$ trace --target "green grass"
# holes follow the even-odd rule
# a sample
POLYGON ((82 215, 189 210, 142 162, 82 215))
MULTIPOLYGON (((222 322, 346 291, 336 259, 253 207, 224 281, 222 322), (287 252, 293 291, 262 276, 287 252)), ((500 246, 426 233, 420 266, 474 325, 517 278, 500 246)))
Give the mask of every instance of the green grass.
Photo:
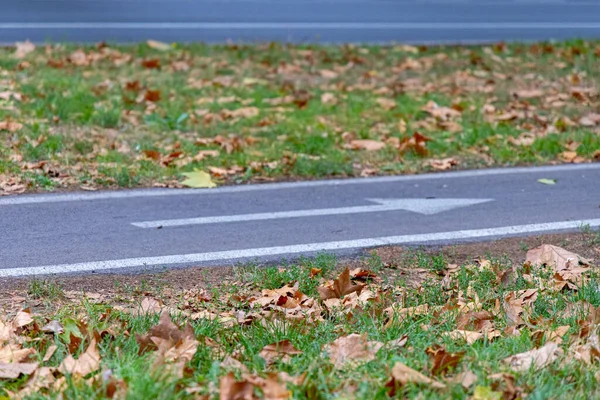
POLYGON ((429 161, 452 157, 456 168, 474 168, 564 161, 563 151, 576 151, 580 161, 589 161, 599 157, 598 125, 581 124, 579 119, 597 110, 599 44, 595 42, 573 41, 553 44, 414 48, 399 46, 320 46, 246 45, 232 46, 176 45, 167 51, 156 50, 145 44, 129 47, 82 47, 90 61, 88 66, 70 62, 77 46, 70 44, 52 45, 49 52, 39 48, 17 61, 11 48, 0 49, 0 65, 4 66, 0 92, 7 92, 7 99, 0 99, 0 121, 20 122, 23 128, 0 132, 0 183, 10 180, 26 186, 26 190, 53 190, 60 187, 126 187, 160 185, 178 186, 182 172, 217 167, 230 171, 226 174, 212 173, 220 183, 342 176, 413 173, 435 170, 429 161), (451 118, 448 125, 423 110, 429 101, 459 110, 461 115, 451 118), (416 131, 429 137, 426 155, 398 145, 416 131), (367 151, 348 147, 352 140, 367 139, 387 143, 381 150, 367 151), (542 89, 543 96, 517 100, 512 92, 527 89, 542 89), (520 145, 513 141, 524 133, 533 134, 533 144, 520 145), (395 108, 387 109, 376 101, 381 97, 395 102, 395 108), (513 120, 497 121, 498 114, 521 113, 513 120), (145 68, 142 62, 157 59, 161 67, 157 69, 145 68), (162 160, 145 157, 144 150, 158 150, 162 160), (334 95, 335 104, 321 102, 324 92, 334 95), (219 150, 217 157, 197 155, 204 150, 219 150), (250 108, 258 110, 231 117, 232 111, 250 108), (270 99, 290 98, 279 105, 269 104, 270 99), (149 98, 149 91, 160 92, 160 100, 149 98), (485 105, 494 107, 496 112, 484 113, 485 105))
MULTIPOLYGON (((316 288, 340 272, 335 258, 324 254, 279 267, 241 266, 235 269, 235 282, 216 284, 201 291, 191 290, 180 292, 153 286, 142 280, 137 287, 118 286, 115 293, 99 299, 91 296, 65 301, 56 283, 33 280, 27 289, 30 299, 51 298, 56 301, 35 312, 38 327, 55 318, 65 327, 65 334, 42 334, 31 325, 19 334, 32 338, 23 345, 37 349, 39 362, 50 344, 59 348, 44 366, 57 367, 69 352, 69 342, 81 340, 79 347, 72 350, 76 359, 86 349, 93 332, 105 332, 99 344, 100 368, 87 380, 69 376, 61 389, 42 388, 27 399, 62 398, 105 399, 105 388, 100 377, 110 373, 116 381, 126 382, 127 398, 196 399, 187 389, 207 399, 219 398, 220 378, 232 370, 238 380, 264 378, 270 373, 286 373, 293 377, 304 376, 300 383, 287 385, 293 399, 331 399, 336 398, 387 399, 390 392, 386 386, 393 364, 400 362, 431 377, 432 360, 425 350, 439 345, 449 352, 465 352, 458 365, 434 379, 448 384, 444 390, 411 383, 397 388, 396 398, 472 398, 475 392, 496 392, 489 396, 500 396, 507 385, 491 375, 502 371, 513 377, 516 390, 530 398, 597 398, 596 377, 600 372, 596 363, 589 365, 573 359, 571 347, 580 333, 586 313, 566 315, 567 307, 583 301, 594 307, 600 306, 600 277, 595 269, 590 270, 584 283, 578 289, 558 292, 550 289, 553 274, 547 267, 534 267, 530 271, 519 269, 514 279, 504 284, 497 281, 497 273, 513 265, 505 257, 490 258, 490 266, 481 270, 478 265, 463 264, 453 277, 450 288, 442 286, 444 255, 417 251, 397 260, 393 270, 385 267, 379 257, 373 255, 362 260, 363 268, 372 268, 380 277, 366 286, 378 293, 378 298, 349 313, 323 309, 321 321, 311 322, 307 319, 287 319, 277 312, 250 306, 262 289, 275 289, 298 282, 303 293, 318 299, 316 288), (138 307, 143 297, 162 298, 169 307, 173 321, 180 326, 189 323, 200 345, 180 378, 169 376, 167 369, 152 367, 157 357, 153 351, 140 354, 136 336, 144 334, 159 321, 156 313, 136 315, 126 310, 138 307), (494 315, 492 322, 501 335, 493 340, 479 340, 470 345, 460 339, 455 340, 443 334, 455 329, 460 312, 454 308, 443 312, 442 307, 456 302, 457 298, 475 301, 494 315), (570 326, 561 346, 565 355, 542 369, 513 372, 501 361, 506 357, 533 349, 543 344, 532 337, 534 330, 549 331, 564 324, 570 326), (365 334, 369 340, 387 343, 406 335, 409 342, 403 347, 383 347, 371 361, 334 368, 324 348, 334 340, 353 333, 365 334), (539 287, 537 282, 544 282, 545 289, 540 289, 536 301, 527 309, 528 321, 536 326, 522 325, 516 337, 503 332, 507 325, 504 312, 495 308, 509 292, 539 287), (287 339, 302 353, 267 365, 259 354, 264 346, 287 339), (399 308, 428 305, 430 312, 401 318, 382 311, 392 305, 399 308), (190 317, 194 312, 207 310, 221 316, 243 314, 240 323, 190 317), (472 371, 479 378, 473 386, 466 388, 447 380, 464 371, 472 371), (417 282, 410 281, 410 271, 416 268, 431 271, 417 282), (237 368, 222 363, 227 356, 239 360, 237 368), (218 349, 203 344, 206 337, 218 343, 218 349), (320 275, 310 276, 314 268, 320 269, 320 275)), ((26 385, 27 377, 0 380, 0 398, 6 398, 26 385)), ((257 387, 254 393, 261 399, 261 389, 257 387)))

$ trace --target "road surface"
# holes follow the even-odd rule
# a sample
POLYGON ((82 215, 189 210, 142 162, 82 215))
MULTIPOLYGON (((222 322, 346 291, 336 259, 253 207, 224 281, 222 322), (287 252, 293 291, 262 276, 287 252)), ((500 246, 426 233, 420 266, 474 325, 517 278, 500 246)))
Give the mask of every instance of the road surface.
POLYGON ((389 244, 425 244, 485 240, 498 237, 575 230, 583 225, 600 226, 600 163, 549 167, 482 170, 407 176, 238 186, 209 189, 169 190, 165 189, 14 196, 0 198, 0 277, 76 272, 137 271, 142 269, 194 265, 224 264, 247 260, 279 260, 324 251, 353 255, 363 248, 389 244), (537 181, 543 178, 557 180, 555 185, 547 185, 537 181))
POLYGON ((335 42, 375 42, 442 43, 561 39, 578 37, 587 38, 600 38, 600 2, 595 0, 357 0, 3 0, 0 15, 0 42, 7 43, 29 39, 36 42, 63 40, 81 42, 97 42, 102 41, 133 42, 146 40, 223 42, 227 40, 244 41, 335 42))

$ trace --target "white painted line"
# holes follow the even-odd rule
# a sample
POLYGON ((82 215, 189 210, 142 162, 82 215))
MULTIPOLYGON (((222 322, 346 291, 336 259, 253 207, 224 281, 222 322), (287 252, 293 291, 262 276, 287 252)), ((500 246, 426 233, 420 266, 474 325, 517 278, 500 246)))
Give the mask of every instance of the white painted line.
POLYGON ((350 240, 258 248, 152 257, 144 257, 68 264, 6 269, 0 269, 0 277, 10 277, 87 272, 136 267, 178 264, 200 264, 215 261, 223 261, 241 259, 252 259, 262 257, 298 254, 306 254, 324 251, 331 251, 413 243, 444 242, 478 238, 516 235, 528 233, 555 231, 580 228, 585 225, 592 227, 600 227, 600 219, 583 220, 522 225, 470 230, 370 238, 350 240))
POLYGON ((335 179, 325 180, 273 183, 256 184, 233 186, 227 186, 210 189, 145 189, 110 191, 62 193, 58 194, 19 195, 0 197, 0 206, 7 205, 35 204, 42 203, 119 199, 189 195, 204 195, 290 189, 314 187, 405 182, 415 182, 427 180, 466 178, 475 177, 532 173, 549 174, 563 172, 588 171, 600 170, 600 163, 591 163, 587 164, 569 164, 554 166, 507 168, 499 168, 433 173, 414 175, 402 175, 362 178, 335 179))
POLYGON ((58 29, 108 29, 125 30, 148 29, 192 29, 215 30, 252 30, 256 29, 277 30, 305 29, 326 30, 339 30, 343 29, 362 30, 388 30, 392 29, 403 30, 496 30, 511 29, 528 30, 551 29, 600 29, 600 23, 594 22, 447 22, 284 22, 174 22, 5 22, 0 24, 0 29, 45 29, 49 30, 58 29))
POLYGON ((492 201, 494 199, 365 199, 379 204, 378 205, 358 206, 318 209, 296 210, 276 212, 231 215, 177 219, 136 222, 131 224, 141 228, 171 227, 180 226, 210 224, 264 220, 310 217, 330 215, 339 215, 404 210, 429 215, 461 207, 492 201))

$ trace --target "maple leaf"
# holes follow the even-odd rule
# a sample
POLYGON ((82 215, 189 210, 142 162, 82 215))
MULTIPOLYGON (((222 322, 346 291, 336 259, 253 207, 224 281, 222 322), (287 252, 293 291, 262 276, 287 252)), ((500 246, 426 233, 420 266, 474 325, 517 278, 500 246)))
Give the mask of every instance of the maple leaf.
POLYGON ((36 46, 28 40, 24 42, 16 42, 15 45, 16 51, 15 49, 14 57, 18 59, 22 59, 23 58, 35 50, 36 46))
POLYGON ((445 170, 451 169, 453 166, 458 165, 458 161, 455 158, 451 157, 450 158, 438 159, 433 159, 428 161, 428 163, 433 169, 438 170, 444 171, 445 170))
POLYGON ((376 98, 376 103, 385 110, 391 110, 396 107, 396 103, 393 99, 385 98, 376 98))
POLYGON ((383 142, 375 140, 363 139, 358 140, 352 140, 344 147, 346 148, 354 150, 377 151, 385 148, 386 144, 383 142))
POLYGON ((328 353, 330 359, 336 368, 341 368, 348 363, 362 363, 374 360, 377 352, 383 345, 383 343, 375 341, 368 341, 366 335, 352 334, 346 336, 340 337, 323 349, 328 353))
POLYGON ((92 339, 87 349, 78 359, 74 359, 72 355, 68 355, 62 362, 59 367, 59 371, 65 374, 71 374, 83 377, 98 370, 100 366, 100 355, 97 348, 95 339, 92 339))
POLYGON ((256 398, 254 395, 254 385, 246 379, 239 381, 237 381, 232 371, 226 375, 220 378, 219 386, 220 392, 220 400, 251 400, 256 398))
POLYGON ((448 372, 450 369, 455 368, 464 356, 465 352, 457 352, 453 353, 449 352, 444 348, 440 346, 435 346, 429 347, 424 351, 430 356, 433 362, 431 372, 434 375, 439 375, 448 372))
POLYGON ((284 340, 279 342, 267 345, 263 348, 259 354, 263 358, 264 358, 268 365, 274 362, 279 359, 286 362, 289 360, 289 355, 293 355, 302 354, 302 352, 294 347, 289 340, 284 340))
POLYGON ((555 271, 559 271, 574 268, 581 264, 582 265, 590 265, 589 261, 575 253, 573 253, 557 246, 545 244, 527 251, 526 261, 534 265, 546 265, 553 268, 555 271))
POLYGON ((11 121, 0 121, 0 131, 5 130, 11 132, 15 132, 20 130, 23 128, 23 124, 17 122, 11 121))
POLYGON ((349 269, 345 268, 343 272, 338 276, 338 278, 324 286, 316 287, 319 293, 322 300, 326 300, 332 298, 341 298, 346 295, 351 293, 356 292, 360 293, 364 286, 364 284, 354 284, 351 282, 349 269))
POLYGON ((182 173, 186 178, 182 183, 183 185, 194 188, 211 188, 217 186, 212 180, 210 175, 203 171, 196 170, 192 172, 182 173))
POLYGON ((144 68, 151 69, 160 69, 160 60, 158 59, 148 59, 146 60, 142 60, 141 64, 144 68))
POLYGON ((0 379, 14 379, 18 378, 21 374, 25 375, 29 375, 35 372, 40 364, 36 363, 4 363, 0 362, 0 379))
POLYGON ((386 385, 389 389, 390 396, 395 396, 398 387, 411 383, 422 384, 435 389, 444 389, 447 385, 432 379, 400 362, 396 362, 391 371, 391 380, 386 385))
POLYGON ((547 342, 543 347, 514 355, 506 358, 502 361, 510 366, 509 367, 515 371, 526 371, 531 368, 538 369, 545 367, 551 364, 563 354, 563 350, 554 342, 547 342))

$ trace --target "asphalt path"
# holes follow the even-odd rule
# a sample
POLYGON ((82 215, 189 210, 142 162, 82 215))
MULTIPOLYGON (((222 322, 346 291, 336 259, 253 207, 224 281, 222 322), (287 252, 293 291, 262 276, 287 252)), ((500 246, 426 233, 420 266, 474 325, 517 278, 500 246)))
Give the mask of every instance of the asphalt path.
POLYGON ((236 186, 211 189, 158 189, 13 196, 0 198, 0 277, 61 273, 124 271, 193 265, 225 264, 250 260, 260 261, 290 259, 323 251, 355 255, 360 249, 389 244, 403 245, 464 242, 508 236, 577 230, 583 225, 600 226, 600 163, 549 167, 482 170, 407 176, 236 186), (545 185, 537 181, 543 178, 556 180, 555 185, 545 185))
POLYGON ((524 40, 541 40, 575 38, 600 38, 600 3, 596 0, 430 0, 163 0, 3 0, 0 15, 0 42, 9 43, 28 39, 36 42, 63 40, 79 42, 97 42, 101 41, 134 42, 145 40, 223 42, 228 40, 252 42, 257 41, 320 42, 365 42, 452 43, 524 40))

